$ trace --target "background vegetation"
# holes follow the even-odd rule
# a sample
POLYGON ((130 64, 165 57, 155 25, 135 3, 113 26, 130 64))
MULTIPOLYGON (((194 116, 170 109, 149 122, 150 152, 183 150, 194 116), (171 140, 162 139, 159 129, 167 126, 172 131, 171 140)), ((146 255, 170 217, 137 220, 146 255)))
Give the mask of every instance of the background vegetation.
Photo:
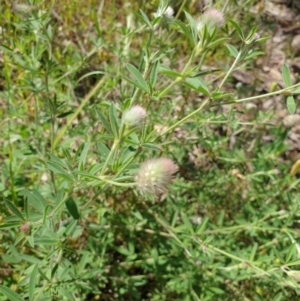
MULTIPOLYGON (((0 2, 1 17, 0 86, 1 127, 0 220, 0 300, 269 300, 300 300, 299 193, 296 163, 291 176, 290 171, 298 156, 296 124, 300 119, 296 113, 297 90, 288 90, 298 79, 297 68, 288 68, 297 54, 290 46, 291 32, 284 31, 290 24, 283 22, 279 25, 287 40, 280 40, 282 52, 287 56, 276 61, 273 54, 279 48, 271 43, 278 18, 267 13, 263 1, 172 1, 174 18, 153 17, 161 4, 157 1, 125 1, 75 0, 55 1, 31 0, 18 2, 5 0, 0 2), (141 162, 154 157, 167 157, 173 159, 179 169, 167 193, 155 197, 141 196, 132 182, 141 162), (208 44, 195 56, 198 41, 206 40, 193 35, 192 17, 197 21, 207 5, 224 12, 225 20, 223 27, 207 34, 208 44), (124 132, 121 124, 122 113, 133 104, 143 106, 149 115, 143 125, 124 132), (259 36, 268 38, 255 43, 259 36), (238 53, 242 53, 242 60, 236 60, 238 53)), ((282 5, 291 12, 299 13, 295 4, 282 5)))

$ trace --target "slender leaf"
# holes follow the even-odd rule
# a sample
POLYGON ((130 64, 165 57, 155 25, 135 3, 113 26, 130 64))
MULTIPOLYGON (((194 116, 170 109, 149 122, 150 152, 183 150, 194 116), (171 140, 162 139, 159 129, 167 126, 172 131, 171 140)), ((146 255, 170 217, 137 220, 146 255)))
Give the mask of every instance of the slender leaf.
POLYGON ((78 83, 85 78, 90 76, 92 75, 96 75, 100 74, 102 75, 106 73, 103 71, 93 71, 88 73, 87 73, 83 75, 83 76, 78 79, 75 85, 77 86, 78 83))
POLYGON ((3 224, 0 225, 0 229, 6 229, 18 227, 21 225, 20 222, 11 222, 3 224))
POLYGON ((196 45, 194 43, 194 39, 192 34, 188 27, 182 22, 180 20, 176 20, 175 23, 176 24, 180 27, 183 32, 189 39, 192 45, 196 45))
POLYGON ((147 15, 146 15, 140 8, 139 13, 135 13, 135 16, 143 22, 150 27, 151 27, 151 23, 147 15))
POLYGON ((161 69, 160 73, 171 76, 176 77, 182 77, 182 74, 178 72, 170 70, 171 69, 161 69))
POLYGON ((226 46, 228 49, 231 55, 236 58, 237 57, 239 52, 238 51, 235 47, 229 44, 226 45, 226 46))
POLYGON ((5 199, 4 198, 4 202, 8 209, 14 213, 18 218, 24 221, 26 220, 25 218, 15 205, 9 201, 5 199))
POLYGON ((70 197, 66 202, 66 206, 69 212, 73 218, 77 220, 77 219, 81 218, 80 217, 77 206, 74 200, 70 197))
POLYGON ((191 15, 186 12, 185 11, 185 15, 189 23, 191 31, 191 35, 193 40, 194 45, 198 44, 197 43, 197 27, 196 23, 194 19, 191 15))
POLYGON ((35 289, 37 277, 38 271, 38 264, 35 264, 31 272, 29 283, 29 301, 33 301, 34 299, 35 289))
POLYGON ((244 40, 244 36, 243 32, 241 28, 235 21, 231 20, 230 19, 230 23, 231 23, 238 33, 241 39, 244 40))
POLYGON ((152 68, 149 78, 152 88, 153 87, 155 86, 157 80, 157 76, 158 72, 159 61, 157 61, 153 64, 152 68))
POLYGON ((286 86, 286 87, 290 87, 292 85, 291 82, 290 71, 288 66, 286 65, 288 64, 284 64, 282 68, 282 75, 284 82, 286 86))
POLYGON ((209 93, 208 88, 204 82, 198 77, 199 78, 187 78, 185 84, 191 88, 196 90, 208 96, 210 95, 210 91, 209 93))
POLYGON ((117 113, 115 107, 113 103, 112 102, 110 108, 109 113, 110 123, 114 136, 114 137, 118 137, 118 128, 117 113))
POLYGON ((134 79, 136 83, 140 88, 142 90, 145 92, 149 93, 150 92, 149 87, 147 83, 143 77, 142 75, 137 68, 130 64, 127 64, 126 67, 127 69, 134 79))
POLYGON ((142 146, 144 148, 157 151, 161 151, 162 149, 161 147, 155 144, 149 143, 143 143, 142 146))
POLYGON ((81 170, 81 165, 83 169, 84 166, 86 161, 86 160, 90 145, 89 141, 88 143, 85 143, 85 145, 81 153, 79 160, 78 169, 81 170))
POLYGON ((110 124, 108 122, 99 110, 96 111, 105 129, 111 134, 113 134, 110 124))
POLYGON ((289 96, 288 98, 287 96, 287 108, 290 114, 294 114, 296 111, 296 106, 295 101, 293 96, 289 96))
POLYGON ((110 151, 110 150, 106 145, 101 142, 97 142, 97 147, 101 157, 105 158, 109 155, 110 151))
POLYGON ((246 56, 245 56, 244 60, 247 60, 260 55, 264 55, 265 53, 261 51, 255 51, 251 53, 246 56))
POLYGON ((72 235, 76 228, 78 222, 76 221, 78 220, 74 220, 70 222, 66 229, 64 234, 68 236, 72 236, 72 235))
POLYGON ((294 255, 297 254, 296 247, 296 243, 293 243, 290 247, 286 255, 285 261, 288 262, 289 262, 294 255))
POLYGON ((247 43, 251 43, 253 39, 253 37, 257 31, 258 27, 259 26, 256 26, 252 27, 252 28, 250 32, 246 38, 245 41, 247 43))
POLYGON ((75 180, 74 176, 70 174, 61 166, 53 162, 48 162, 47 165, 48 166, 50 170, 54 172, 54 174, 57 174, 64 177, 67 180, 73 182, 75 182, 75 180))
POLYGON ((5 286, 1 285, 0 288, 0 292, 8 298, 8 300, 13 301, 24 301, 24 299, 18 294, 9 288, 5 286))

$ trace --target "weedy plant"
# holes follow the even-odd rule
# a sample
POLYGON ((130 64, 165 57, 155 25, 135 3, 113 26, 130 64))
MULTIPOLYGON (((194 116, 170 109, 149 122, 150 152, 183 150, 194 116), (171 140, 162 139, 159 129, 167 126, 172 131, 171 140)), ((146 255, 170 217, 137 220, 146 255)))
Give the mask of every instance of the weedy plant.
MULTIPOLYGON (((225 88, 234 70, 263 54, 259 45, 268 38, 259 36, 257 25, 247 31, 227 14, 235 1, 227 1, 223 8, 220 3, 194 16, 183 10, 185 3, 175 11, 167 2, 161 2, 155 13, 139 10, 134 16, 130 14, 116 33, 116 40, 111 41, 114 32, 109 30, 109 20, 106 33, 98 16, 94 16, 95 31, 85 36, 86 44, 77 35, 72 42, 59 35, 65 25, 54 4, 32 0, 24 4, 4 5, 1 52, 3 57, 1 102, 2 110, 2 163, 1 189, 3 196, 1 204, 0 300, 275 300, 290 300, 299 294, 299 255, 298 232, 299 204, 296 189, 298 182, 287 174, 285 164, 277 159, 286 149, 284 142, 287 132, 283 127, 268 128, 269 113, 259 112, 252 123, 242 123, 236 117, 237 105, 279 95, 287 96, 287 107, 292 115, 296 110, 294 96, 300 92, 300 84, 293 84, 288 66, 283 65, 282 74, 286 87, 267 93, 243 98, 225 88), (225 54, 230 66, 209 67, 211 57, 225 54), (274 131, 274 140, 261 145, 259 135, 264 130, 274 131), (238 138, 233 148, 228 148, 229 132, 233 132, 238 138), (216 134, 216 127, 227 130, 222 134, 216 134), (87 72, 91 65, 100 67, 87 72), (193 164, 188 160, 193 155, 193 164)), ((107 9, 100 5, 98 13, 107 9)))

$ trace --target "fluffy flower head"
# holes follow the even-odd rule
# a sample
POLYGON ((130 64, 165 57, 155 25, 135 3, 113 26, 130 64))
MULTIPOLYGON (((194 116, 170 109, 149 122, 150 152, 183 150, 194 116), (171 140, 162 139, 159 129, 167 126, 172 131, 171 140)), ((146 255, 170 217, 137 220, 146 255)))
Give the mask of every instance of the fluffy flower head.
POLYGON ((167 191, 167 188, 171 181, 174 174, 178 169, 172 160, 168 158, 159 158, 157 159, 150 159, 142 163, 139 170, 136 175, 135 179, 139 190, 142 194, 147 195, 157 195, 167 191))
POLYGON ((174 13, 174 11, 172 7, 169 6, 165 8, 159 7, 156 13, 154 13, 154 16, 155 18, 160 17, 172 18, 174 13))
POLYGON ((204 27, 206 25, 208 29, 209 30, 213 29, 216 27, 222 27, 224 24, 224 16, 222 12, 218 10, 213 8, 210 8, 206 10, 197 22, 197 27, 200 32, 204 27))
MULTIPOLYGON (((158 12, 154 13, 154 17, 156 18, 160 17, 160 23, 162 26, 163 27, 168 29, 173 20, 173 16, 174 12, 173 8, 171 6, 165 7, 167 6, 160 6, 157 11, 158 12)), ((155 28, 157 25, 156 23, 155 28)))
POLYGON ((123 123, 128 126, 135 126, 140 124, 147 115, 147 113, 143 107, 136 105, 125 111, 123 115, 123 123))

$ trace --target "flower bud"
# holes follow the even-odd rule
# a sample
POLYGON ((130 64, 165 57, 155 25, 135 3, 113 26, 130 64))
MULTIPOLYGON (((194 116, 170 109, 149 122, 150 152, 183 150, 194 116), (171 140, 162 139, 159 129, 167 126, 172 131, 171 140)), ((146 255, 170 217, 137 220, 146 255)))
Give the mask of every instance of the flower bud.
POLYGON ((21 232, 25 233, 25 234, 29 232, 30 228, 30 223, 26 222, 27 223, 22 224, 19 229, 20 229, 21 232))
POLYGON ((168 6, 169 7, 159 7, 156 13, 154 13, 154 17, 156 18, 161 17, 160 22, 163 28, 167 28, 168 29, 173 20, 173 17, 174 11, 172 7, 168 6))
POLYGON ((123 123, 128 126, 134 126, 139 125, 142 121, 147 115, 145 109, 137 105, 136 105, 125 111, 123 115, 123 123))
POLYGON ((200 32, 204 27, 206 25, 208 29, 209 30, 213 29, 216 27, 222 27, 224 23, 224 16, 222 12, 218 10, 213 8, 210 8, 206 10, 197 22, 197 27, 200 32))
POLYGON ((167 188, 171 181, 174 173, 176 173, 178 169, 172 160, 167 158, 159 158, 157 159, 150 159, 142 163, 139 170, 136 175, 135 179, 139 190, 143 195, 157 195, 167 191, 167 188))

